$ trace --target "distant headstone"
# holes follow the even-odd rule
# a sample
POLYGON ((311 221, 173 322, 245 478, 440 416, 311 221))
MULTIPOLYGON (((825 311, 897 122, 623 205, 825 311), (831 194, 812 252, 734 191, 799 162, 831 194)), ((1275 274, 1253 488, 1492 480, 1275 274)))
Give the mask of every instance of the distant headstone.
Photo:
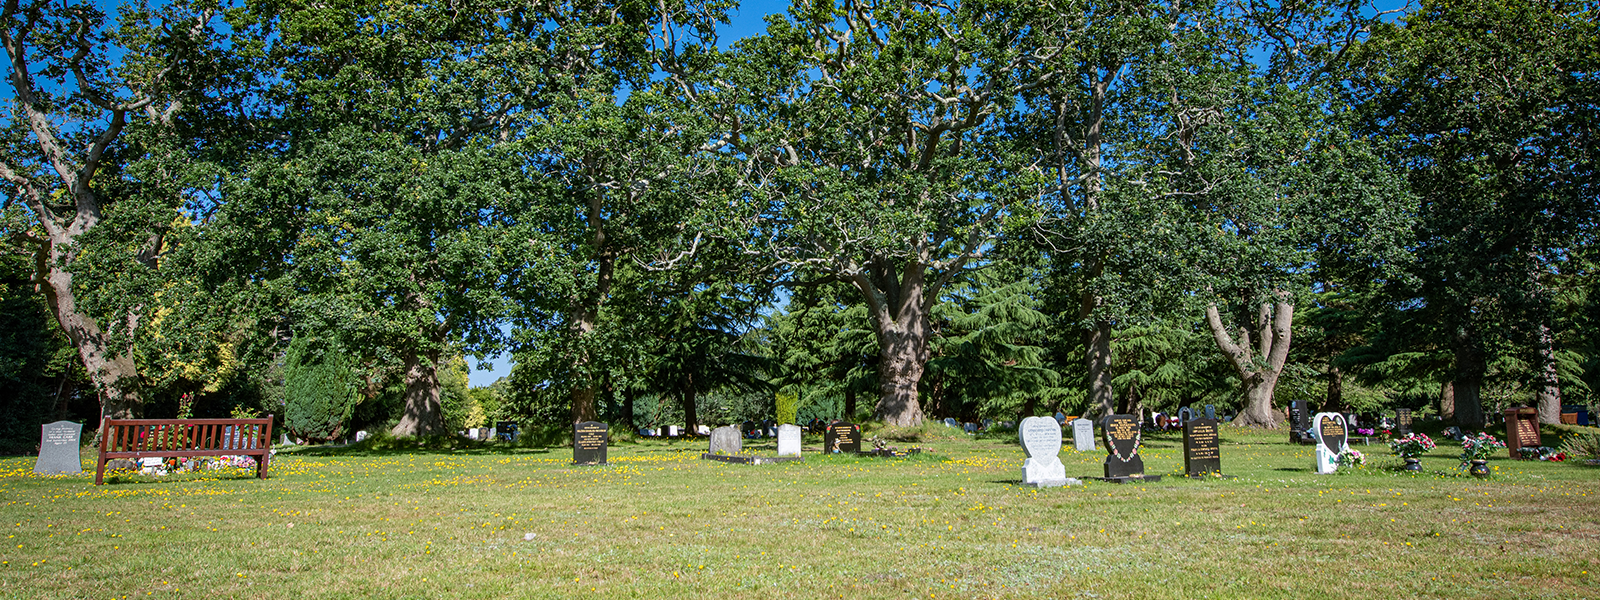
POLYGON ((1311 433, 1316 441, 1315 464, 1317 474, 1328 474, 1338 470, 1338 456, 1347 450, 1348 426, 1345 416, 1337 413, 1317 413, 1313 418, 1311 433))
POLYGON ((1059 423, 1057 424, 1063 426, 1067 420, 1065 414, 1060 412, 1054 413, 1054 419, 1059 423))
POLYGON ((509 442, 516 442, 520 434, 520 425, 515 422, 506 421, 496 422, 496 432, 498 437, 503 440, 509 442))
POLYGON ((1201 418, 1192 420, 1184 424, 1184 454, 1186 475, 1193 477, 1221 472, 1220 465, 1219 421, 1213 418, 1201 418))
POLYGON ((958 422, 953 418, 948 417, 944 419, 943 424, 948 427, 958 427, 958 422))
POLYGON ((1352 413, 1345 413, 1344 416, 1346 420, 1346 424, 1347 428, 1353 431, 1354 429, 1359 427, 1359 421, 1356 414, 1352 413))
POLYGON ((1290 438, 1291 443, 1297 444, 1302 443, 1305 437, 1307 425, 1306 423, 1307 407, 1305 401, 1295 400, 1290 402, 1289 410, 1290 438))
POLYGON ((364 430, 356 431, 355 438, 356 442, 361 442, 368 438, 369 435, 367 431, 364 430))
POLYGON ((39 452, 33 472, 40 474, 74 474, 82 472, 80 450, 82 424, 66 421, 59 421, 41 425, 41 440, 39 452))
POLYGON ((1075 449, 1080 452, 1091 452, 1095 450, 1095 444, 1093 422, 1085 418, 1080 418, 1072 421, 1075 449))
POLYGON ((978 428, 977 424, 969 422, 962 424, 963 432, 970 434, 974 434, 977 432, 978 428))
POLYGON ((665 435, 670 438, 673 437, 680 437, 682 434, 682 428, 675 425, 669 425, 664 428, 665 435))
POLYGON ((1024 484, 1036 487, 1058 487, 1068 484, 1064 466, 1059 458, 1062 441, 1062 434, 1060 424, 1050 417, 1028 417, 1023 420, 1019 428, 1019 439, 1027 456, 1022 471, 1024 484))
POLYGON ((1408 408, 1401 408, 1396 410, 1396 427, 1400 435, 1404 436, 1413 433, 1413 417, 1412 410, 1408 408))
POLYGON ((762 424, 763 434, 767 437, 777 437, 777 423, 769 419, 764 421, 762 424))
POLYGON ((1204 414, 1206 419, 1210 419, 1214 420, 1217 418, 1216 415, 1215 406, 1211 404, 1207 404, 1204 408, 1204 414))
POLYGON ((860 451, 860 431, 859 426, 841 421, 829 424, 824 431, 824 444, 823 449, 824 453, 855 453, 860 451))
POLYGON ((782 424, 777 427, 777 455, 782 456, 801 456, 801 450, 802 430, 799 426, 791 424, 782 424))
POLYGON ((1193 411, 1190 407, 1184 406, 1179 409, 1178 414, 1179 424, 1181 425, 1186 423, 1190 420, 1194 418, 1193 411))
POLYGON ((1127 414, 1107 415, 1102 421, 1102 430, 1108 454, 1104 464, 1104 476, 1108 479, 1134 477, 1142 477, 1144 473, 1144 466, 1138 451, 1143 439, 1137 417, 1127 414))
POLYGON ((578 423, 573 426, 573 464, 600 465, 607 464, 608 424, 591 421, 578 423))
POLYGON ((710 429, 708 425, 696 425, 696 431, 698 435, 709 435, 710 429))
POLYGON ((1538 419, 1537 409, 1529 407, 1512 407, 1504 410, 1506 433, 1506 443, 1510 456, 1517 459, 1523 458, 1519 450, 1523 447, 1531 447, 1536 448, 1541 445, 1541 434, 1538 419))
POLYGON ((472 440, 478 440, 478 428, 469 428, 467 431, 467 437, 472 440))
POLYGON ((281 445, 293 445, 293 443, 290 439, 286 433, 281 435, 281 445))
POLYGON ((724 426, 711 431, 710 436, 708 454, 736 455, 742 450, 742 436, 738 429, 731 426, 724 426))

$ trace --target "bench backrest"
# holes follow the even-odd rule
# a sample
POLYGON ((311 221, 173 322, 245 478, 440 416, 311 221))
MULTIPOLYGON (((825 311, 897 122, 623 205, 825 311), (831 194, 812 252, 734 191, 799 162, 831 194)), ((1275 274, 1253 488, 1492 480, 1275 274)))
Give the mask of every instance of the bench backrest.
POLYGON ((176 452, 235 451, 239 454, 252 454, 268 451, 271 447, 271 417, 256 419, 105 419, 102 423, 103 453, 153 452, 170 451, 176 452))

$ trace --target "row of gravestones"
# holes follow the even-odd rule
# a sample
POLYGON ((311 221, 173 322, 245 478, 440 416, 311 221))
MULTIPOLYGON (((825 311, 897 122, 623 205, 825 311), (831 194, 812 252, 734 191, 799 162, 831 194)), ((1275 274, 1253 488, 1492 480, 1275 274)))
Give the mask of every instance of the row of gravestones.
MULTIPOLYGON (((1058 456, 1063 439, 1060 421, 1048 417, 1027 417, 1019 426, 1019 439, 1027 456, 1022 470, 1023 484, 1038 487, 1055 487, 1080 483, 1076 479, 1067 477, 1058 456)), ((1139 450, 1143 439, 1138 416, 1122 414, 1108 416, 1102 420, 1102 433, 1108 455, 1103 464, 1104 480, 1118 482, 1133 480, 1158 481, 1160 476, 1146 476, 1139 450)), ((1184 423, 1184 451, 1186 476, 1199 477, 1221 473, 1220 452, 1218 429, 1220 422, 1213 418, 1195 418, 1184 423)), ((1093 423, 1087 419, 1078 419, 1072 422, 1075 449, 1081 452, 1095 450, 1093 423)))
MULTIPOLYGON (((1290 402, 1289 411, 1290 437, 1291 443, 1317 443, 1313 428, 1314 418, 1323 414, 1337 414, 1335 413, 1320 413, 1314 416, 1310 413, 1311 409, 1309 402, 1296 400, 1290 402)), ((1408 408, 1398 408, 1392 420, 1392 425, 1397 434, 1403 436, 1413 434, 1414 420, 1413 411, 1408 408)), ((1343 426, 1347 429, 1355 429, 1356 423, 1353 415, 1340 415, 1343 426)))
MULTIPOLYGON (((588 465, 606 464, 609 426, 604 423, 591 421, 574 424, 573 433, 573 463, 588 465)), ((835 422, 828 425, 824 431, 824 453, 855 453, 860 451, 861 436, 859 425, 842 422, 835 422)), ((709 432, 709 454, 736 455, 742 451, 743 437, 737 427, 725 426, 709 432)), ((778 456, 799 456, 801 452, 801 427, 784 423, 776 428, 778 456)))

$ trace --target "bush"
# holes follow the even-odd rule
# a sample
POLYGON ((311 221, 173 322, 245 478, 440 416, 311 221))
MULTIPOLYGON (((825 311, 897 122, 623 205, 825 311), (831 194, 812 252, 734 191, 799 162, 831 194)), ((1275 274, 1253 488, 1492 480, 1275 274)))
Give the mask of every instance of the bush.
POLYGON ((295 336, 285 357, 284 374, 284 425, 293 435, 314 443, 328 441, 340 437, 357 404, 357 384, 350 361, 335 344, 328 343, 306 336, 295 336))
POLYGON ((1588 433, 1575 433, 1564 438, 1561 447, 1561 451, 1569 456, 1590 459, 1600 459, 1600 434, 1588 433))

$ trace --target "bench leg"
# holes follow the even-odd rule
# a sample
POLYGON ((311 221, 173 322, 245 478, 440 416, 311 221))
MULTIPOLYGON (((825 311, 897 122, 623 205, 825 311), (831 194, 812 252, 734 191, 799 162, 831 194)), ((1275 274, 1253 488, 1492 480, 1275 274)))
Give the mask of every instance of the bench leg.
POLYGON ((102 454, 97 457, 97 469, 94 484, 97 485, 103 485, 103 478, 107 462, 105 456, 102 454))
POLYGON ((258 479, 265 479, 267 475, 268 466, 270 459, 270 452, 260 455, 258 462, 258 479))

